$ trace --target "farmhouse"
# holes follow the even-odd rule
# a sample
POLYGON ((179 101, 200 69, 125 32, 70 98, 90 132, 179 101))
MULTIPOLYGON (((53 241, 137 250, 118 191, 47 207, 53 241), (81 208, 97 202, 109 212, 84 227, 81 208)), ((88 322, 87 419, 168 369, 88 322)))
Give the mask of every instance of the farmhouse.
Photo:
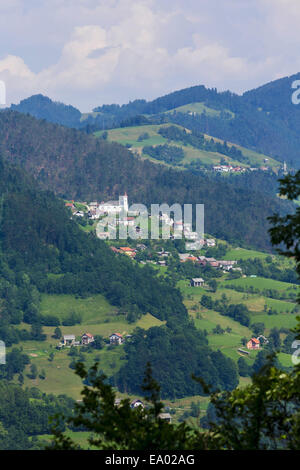
POLYGON ((217 261, 209 261, 209 265, 212 267, 217 268, 219 267, 219 262, 217 261))
POLYGON ((192 278, 190 283, 192 287, 203 287, 204 285, 204 280, 201 278, 192 278))
POLYGON ((101 214, 99 213, 115 214, 120 213, 123 209, 123 211, 128 212, 128 197, 126 193, 122 196, 119 196, 119 200, 115 201, 101 202, 101 204, 99 204, 98 209, 99 215, 101 214))
POLYGON ((141 400, 137 399, 133 401, 132 401, 130 405, 131 408, 135 408, 140 407, 144 408, 145 407, 143 402, 141 400))
POLYGON ((190 254, 188 253, 180 253, 179 256, 181 262, 183 262, 187 261, 188 257, 189 259, 190 254))
POLYGON ((247 348, 250 349, 259 349, 260 347, 260 341, 256 338, 251 338, 251 339, 247 344, 247 348))
POLYGON ((84 217, 84 212, 82 211, 76 211, 74 214, 75 216, 80 217, 84 217))
POLYGON ((120 250, 113 246, 110 246, 110 249, 115 253, 120 253, 120 250))
POLYGON ((110 344, 122 344, 124 341, 124 339, 122 335, 118 333, 112 333, 114 334, 110 335, 109 340, 110 340, 110 344))
POLYGON ((88 333, 84 333, 81 337, 81 341, 82 345, 86 345, 92 343, 90 342, 94 342, 94 336, 88 333))
POLYGON ((75 343, 75 335, 65 335, 63 336, 63 340, 62 342, 64 346, 73 346, 75 343))
POLYGON ((209 247, 214 247, 216 244, 215 240, 213 239, 206 239, 206 245, 209 247))
POLYGON ((131 257, 134 257, 136 254, 135 250, 129 247, 120 247, 120 252, 125 253, 127 255, 131 257))
POLYGON ((232 261, 223 260, 219 261, 219 267, 224 269, 228 271, 232 269, 233 267, 237 262, 238 261, 232 261))
POLYGON ((165 421, 169 423, 171 423, 171 417, 170 413, 160 413, 158 416, 160 419, 165 421))

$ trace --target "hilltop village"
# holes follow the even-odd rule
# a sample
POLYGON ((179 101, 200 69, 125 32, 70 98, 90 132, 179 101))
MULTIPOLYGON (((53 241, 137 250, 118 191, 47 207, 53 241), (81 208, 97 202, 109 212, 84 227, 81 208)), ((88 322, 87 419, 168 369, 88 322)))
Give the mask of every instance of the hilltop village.
MULTIPOLYGON (((143 238, 143 233, 137 222, 137 214, 130 211, 127 193, 119 196, 118 200, 85 203, 67 202, 66 206, 71 209, 73 216, 82 224, 84 218, 86 225, 82 228, 93 227, 99 239, 106 240, 112 252, 117 256, 125 256, 129 258, 135 263, 151 266, 164 276, 168 275, 180 285, 188 286, 190 290, 187 298, 194 298, 196 292, 200 292, 199 300, 200 308, 222 312, 248 328, 250 321, 250 311, 244 303, 240 303, 239 311, 234 311, 235 307, 229 304, 227 295, 223 292, 221 301, 213 299, 221 284, 230 292, 230 288, 244 293, 243 298, 248 299, 248 292, 254 294, 262 291, 255 286, 248 290, 230 283, 240 279, 255 281, 257 277, 255 266, 261 266, 258 260, 244 261, 237 256, 230 258, 229 253, 234 253, 227 243, 207 235, 202 238, 192 231, 191 225, 174 219, 170 213, 162 212, 158 217, 161 225, 166 224, 170 229, 170 240, 150 240, 143 238), (117 225, 123 224, 133 229, 138 236, 134 239, 129 238, 126 240, 110 239, 106 230, 96 230, 97 224, 109 214, 116 215, 117 225), (182 239, 174 239, 174 232, 177 228, 182 231, 182 239)), ((265 328, 258 322, 258 327, 252 331, 252 335, 243 337, 242 344, 236 346, 236 353, 243 358, 256 351, 266 348, 269 342, 265 328)), ((131 336, 114 332, 105 339, 108 345, 120 346, 130 340, 131 336)), ((264 290, 265 295, 280 299, 294 299, 294 293, 285 294, 273 292, 264 290)), ((268 315, 277 314, 276 310, 266 304, 264 308, 268 315)), ((265 256, 269 264, 275 270, 275 256, 265 256)), ((214 330, 215 334, 226 334, 226 330, 218 324, 214 330)), ((82 339, 75 340, 75 336, 72 336, 72 345, 79 346, 85 344, 82 339)), ((203 315, 197 312, 199 307, 194 304, 193 308, 199 318, 203 315)), ((149 226, 153 220, 152 216, 148 216, 149 226)), ((67 346, 64 339, 59 347, 67 346)))

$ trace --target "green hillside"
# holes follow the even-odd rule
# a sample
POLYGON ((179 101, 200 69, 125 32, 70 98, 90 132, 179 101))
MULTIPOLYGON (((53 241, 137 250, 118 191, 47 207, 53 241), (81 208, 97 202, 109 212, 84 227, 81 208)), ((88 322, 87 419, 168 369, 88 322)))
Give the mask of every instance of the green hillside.
MULTIPOLYGON (((60 326, 62 335, 74 334, 79 341, 82 334, 87 332, 94 335, 99 335, 108 340, 109 335, 116 332, 124 335, 132 333, 137 326, 146 329, 164 324, 149 313, 133 323, 128 323, 124 315, 120 315, 114 306, 110 305, 103 296, 97 295, 81 299, 73 295, 49 295, 43 294, 41 304, 41 315, 54 315, 63 320, 72 312, 80 313, 82 319, 81 323, 71 326, 60 326)), ((24 385, 30 387, 35 386, 46 393, 52 393, 56 395, 65 394, 79 400, 82 387, 82 381, 74 374, 74 370, 69 367, 73 357, 69 356, 70 349, 59 350, 55 349, 60 340, 53 338, 55 327, 46 326, 42 329, 46 337, 46 341, 25 341, 21 343, 24 352, 30 357, 31 365, 28 365, 24 372, 24 385), (30 378, 30 368, 33 363, 40 372, 45 370, 46 378, 42 379, 38 376, 34 379, 30 378), (54 354, 53 360, 49 360, 50 353, 54 354)), ((111 349, 105 344, 102 349, 86 352, 78 347, 78 354, 81 353, 87 365, 92 365, 95 360, 100 361, 102 370, 109 376, 113 375, 121 366, 124 356, 123 346, 111 349)), ((18 329, 24 328, 29 330, 29 325, 24 324, 18 325, 18 329)))
MULTIPOLYGON (((99 138, 105 132, 109 141, 119 143, 128 147, 142 157, 147 158, 153 161, 157 161, 142 151, 143 147, 148 146, 154 146, 167 144, 181 147, 184 152, 184 158, 180 163, 180 167, 193 161, 201 162, 206 165, 216 165, 225 159, 227 163, 236 166, 242 166, 246 168, 250 165, 231 158, 217 152, 211 152, 198 149, 190 145, 186 145, 179 141, 170 141, 158 133, 160 128, 167 128, 170 124, 164 124, 160 125, 149 125, 126 127, 118 128, 105 131, 98 131, 94 134, 99 138), (148 134, 148 138, 142 139, 144 134, 148 134)), ((229 146, 233 146, 240 150, 248 158, 251 165, 255 167, 264 165, 267 158, 267 164, 275 170, 280 167, 280 163, 277 161, 264 155, 237 145, 227 142, 229 146)), ((217 142, 224 143, 223 140, 204 134, 206 140, 214 139, 217 142)), ((185 129, 181 126, 175 126, 182 130, 185 129)), ((160 159, 158 163, 162 163, 160 159)))
POLYGON ((174 201, 180 204, 191 203, 195 204, 204 203, 207 208, 205 216, 207 231, 215 236, 229 241, 236 240, 241 244, 266 249, 270 248, 266 217, 275 212, 288 211, 292 204, 277 197, 268 185, 268 175, 257 175, 245 174, 243 178, 223 178, 213 172, 204 174, 200 172, 182 171, 160 165, 154 164, 147 159, 133 158, 131 153, 122 145, 89 135, 79 131, 39 120, 27 115, 11 111, 2 111, 0 115, 0 142, 4 158, 14 164, 19 165, 35 177, 43 188, 52 191, 67 200, 73 199, 79 201, 106 200, 119 197, 126 190, 132 202, 138 201, 148 206, 163 201, 173 205, 174 201), (224 211, 229 214, 234 214, 234 218, 224 218, 224 211), (264 204, 261 203, 263 193, 264 204))
MULTIPOLYGON (((205 105, 203 102, 193 102, 195 103, 191 103, 174 108, 165 112, 166 114, 175 112, 190 113, 194 114, 192 113, 198 114, 200 115, 204 113, 205 114, 212 117, 218 117, 220 118, 222 114, 222 111, 214 109, 205 105)), ((231 118, 235 117, 234 113, 230 110, 224 109, 223 112, 228 113, 228 114, 231 118)))

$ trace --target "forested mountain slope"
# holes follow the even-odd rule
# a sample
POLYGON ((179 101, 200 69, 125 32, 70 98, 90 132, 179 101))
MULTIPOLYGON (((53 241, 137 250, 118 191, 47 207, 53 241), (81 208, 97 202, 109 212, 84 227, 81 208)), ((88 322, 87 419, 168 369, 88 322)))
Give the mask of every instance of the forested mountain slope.
POLYGON ((46 120, 50 122, 56 123, 70 127, 74 127, 76 128, 80 126, 81 112, 73 106, 53 101, 49 98, 40 94, 29 97, 21 101, 18 105, 12 104, 11 109, 25 114, 29 114, 37 118, 46 120))
POLYGON ((176 316, 187 317, 186 310, 181 301, 181 294, 166 282, 158 279, 151 268, 138 266, 125 257, 116 257, 105 243, 94 236, 85 234, 73 220, 62 202, 50 192, 41 191, 30 177, 26 177, 21 170, 12 168, 0 159, 0 199, 1 203, 0 242, 0 295, 3 299, 0 321, 0 325, 4 326, 24 321, 31 323, 39 321, 39 302, 36 288, 40 292, 85 295, 93 293, 101 293, 113 304, 127 311, 132 309, 138 315, 149 312, 163 320, 176 316))
POLYGON ((252 187, 243 188, 232 179, 225 179, 217 175, 198 174, 170 169, 136 158, 123 146, 89 136, 79 131, 53 124, 11 111, 5 111, 0 114, 0 150, 5 159, 12 163, 20 165, 37 179, 44 189, 49 189, 66 198, 78 200, 99 200, 114 197, 127 190, 131 202, 144 203, 149 207, 151 203, 205 204, 205 217, 206 231, 220 238, 265 249, 269 248, 267 217, 275 211, 286 211, 289 204, 276 198, 273 194, 262 194, 259 187, 252 178, 252 187))
POLYGON ((142 98, 122 105, 114 104, 106 104, 94 108, 94 112, 83 115, 76 108, 53 102, 48 98, 41 95, 36 95, 24 100, 18 105, 12 105, 11 109, 71 127, 84 129, 88 132, 119 127, 123 125, 136 125, 150 119, 149 123, 153 123, 170 121, 184 126, 196 131, 204 132, 211 135, 269 155, 282 161, 286 161, 294 167, 298 168, 300 163, 299 147, 300 143, 299 129, 300 125, 300 107, 293 104, 291 100, 293 91, 291 87, 293 81, 299 79, 300 74, 273 81, 254 90, 249 91, 240 96, 229 91, 219 92, 215 88, 209 89, 202 85, 191 87, 173 92, 148 102, 142 98), (187 112, 183 109, 176 109, 192 103, 198 103, 204 108, 201 114, 187 112))
MULTIPOLYGON (((159 277, 153 268, 133 263, 127 256, 116 256, 103 241, 98 240, 93 234, 87 235, 70 216, 62 201, 57 199, 51 192, 41 191, 32 179, 23 174, 23 171, 12 167, 0 159, 0 192, 1 208, 0 231, 0 337, 8 347, 15 343, 34 339, 40 341, 45 339, 41 329, 41 325, 48 325, 49 318, 45 319, 40 310, 40 294, 73 294, 79 296, 88 296, 94 294, 101 294, 121 312, 131 315, 134 320, 148 313, 165 322, 163 329, 152 328, 144 335, 149 335, 148 341, 155 354, 155 358, 162 364, 162 359, 169 370, 178 370, 174 383, 178 386, 179 372, 183 362, 174 365, 174 354, 181 354, 179 348, 170 347, 164 359, 156 347, 156 331, 160 336, 170 337, 188 330, 198 350, 194 349, 191 354, 200 371, 205 359, 214 355, 204 334, 200 334, 189 317, 180 292, 167 278, 159 277), (31 330, 21 329, 22 322, 31 325, 31 330)), ((234 388, 237 383, 237 370, 233 361, 227 361, 228 380, 224 380, 222 371, 216 367, 205 373, 210 384, 218 384, 223 388, 234 388)), ((26 364, 26 357, 20 357, 21 352, 16 352, 18 360, 8 355, 7 364, 0 367, 0 379, 12 380, 16 373, 22 372, 26 364)), ((192 381, 190 376, 185 388, 175 393, 179 396, 187 393, 192 381)), ((131 386, 137 388, 141 379, 138 375, 131 386)), ((142 371, 146 366, 145 357, 141 357, 140 366, 142 371)), ((171 393, 166 383, 163 390, 166 395, 171 393)), ((196 388, 198 393, 203 392, 199 383, 196 388)), ((160 375, 162 371, 157 367, 157 371, 160 375)))

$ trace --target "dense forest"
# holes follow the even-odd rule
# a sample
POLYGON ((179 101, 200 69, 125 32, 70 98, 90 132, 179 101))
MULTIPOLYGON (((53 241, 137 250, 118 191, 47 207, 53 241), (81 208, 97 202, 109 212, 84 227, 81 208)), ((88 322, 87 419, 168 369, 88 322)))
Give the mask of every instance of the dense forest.
MULTIPOLYGON (((2 380, 0 382, 0 450, 42 450, 45 446, 45 442, 37 438, 43 434, 50 434, 51 430, 51 426, 49 422, 49 417, 53 416, 57 413, 62 413, 68 416, 72 414, 74 403, 72 399, 61 395, 58 398, 53 395, 47 395, 41 392, 36 388, 24 390, 18 385, 2 380)), ((64 425, 60 430, 65 429, 64 425)))
POLYGON ((158 132, 161 135, 168 140, 172 140, 177 142, 181 142, 185 145, 190 145, 200 150, 204 150, 210 152, 217 152, 230 157, 241 162, 248 163, 250 162, 244 154, 238 149, 234 146, 228 146, 227 142, 221 143, 213 139, 206 139, 203 133, 195 130, 188 132, 184 129, 183 130, 176 126, 170 126, 166 127, 161 127, 158 132))
POLYGON ((231 390, 237 386, 238 382, 237 368, 233 360, 225 356, 219 351, 212 351, 208 346, 208 342, 203 332, 197 331, 193 324, 187 320, 183 320, 180 324, 173 324, 172 328, 154 327, 147 331, 140 329, 136 331, 132 341, 125 344, 126 357, 128 361, 121 369, 116 376, 111 379, 112 384, 116 384, 121 391, 136 394, 140 394, 145 365, 148 361, 152 364, 153 376, 160 384, 161 388, 161 397, 173 399, 196 395, 204 393, 201 385, 191 378, 193 374, 202 378, 215 389, 231 390))
MULTIPOLYGON (((166 382, 163 389, 167 395, 183 396, 191 391, 194 386, 191 380, 182 382, 182 370, 188 378, 192 356, 197 364, 198 371, 207 363, 206 356, 215 354, 208 347, 205 339, 190 321, 180 293, 166 278, 158 277, 153 268, 132 263, 129 258, 115 255, 104 242, 99 240, 92 234, 87 235, 70 216, 62 201, 57 199, 52 193, 40 190, 32 179, 23 174, 21 170, 11 167, 0 159, 0 185, 1 207, 0 240, 1 247, 0 260, 0 292, 1 302, 0 337, 9 346, 20 341, 33 340, 44 341, 42 325, 57 326, 60 321, 52 316, 45 317, 39 313, 39 301, 40 293, 73 294, 84 296, 94 293, 101 293, 114 305, 127 314, 127 318, 131 321, 149 312, 157 318, 166 322, 164 327, 152 329, 145 340, 146 349, 156 351, 153 360, 161 374, 163 369, 173 370, 176 355, 190 344, 192 351, 185 356, 180 353, 177 375, 173 375, 172 380, 166 382), (30 331, 13 327, 24 321, 32 326, 30 331), (169 343, 168 353, 164 354, 156 339, 163 343, 169 343)), ((7 356, 7 364, 1 368, 1 379, 12 380, 17 373, 21 375, 30 358, 15 348, 7 356)), ((207 379, 218 384, 223 388, 233 388, 237 379, 234 363, 225 359, 220 353, 227 366, 222 369, 217 367, 207 372, 207 379)), ((133 363, 134 355, 128 354, 129 367, 133 368, 130 378, 132 390, 137 388, 147 360, 143 354, 138 351, 139 369, 133 363)), ((133 345, 142 335, 138 332, 133 335, 133 345)))
POLYGON ((11 109, 18 112, 31 115, 39 119, 44 119, 50 122, 57 123, 69 127, 74 127, 76 128, 80 126, 81 112, 73 106, 57 102, 54 102, 49 98, 40 94, 38 94, 23 100, 17 105, 12 104, 11 109))
POLYGON ((171 164, 176 164, 182 161, 184 157, 184 153, 182 148, 177 146, 172 146, 165 144, 166 145, 148 146, 143 147, 143 152, 153 158, 164 161, 171 164))
POLYGON ((253 149, 271 156, 281 161, 286 161, 295 168, 299 167, 299 146, 300 142, 299 107, 292 103, 292 81, 299 79, 299 74, 273 81, 256 89, 249 91, 240 96, 229 91, 219 92, 215 88, 209 89, 202 85, 192 87, 176 91, 148 102, 142 98, 122 105, 114 104, 107 104, 94 108, 94 113, 81 118, 81 113, 73 107, 54 102, 41 95, 36 95, 24 100, 18 105, 13 105, 11 109, 71 127, 80 128, 89 133, 96 130, 113 128, 122 126, 141 125, 149 121, 154 122, 171 122, 179 124, 192 130, 205 133, 253 149), (164 113, 184 105, 200 102, 219 113, 214 116, 204 112, 200 115, 183 112, 164 113))
POLYGON ((86 201, 117 197, 126 190, 129 195, 130 202, 143 203, 149 207, 153 203, 205 204, 205 217, 206 231, 217 237, 246 246, 254 246, 263 249, 269 249, 267 216, 275 212, 287 211, 290 204, 274 196, 273 186, 270 194, 266 194, 264 186, 261 182, 250 176, 251 187, 246 178, 224 178, 220 175, 195 173, 184 171, 179 171, 136 158, 123 146, 86 135, 80 131, 49 123, 12 111, 0 112, 0 149, 4 157, 10 162, 21 166, 35 177, 44 189, 53 190, 57 195, 70 199, 86 201))
POLYGON ((9 341, 10 333, 14 339, 17 333, 11 331, 5 332, 5 327, 11 324, 18 324, 24 320, 28 323, 39 323, 39 292, 58 293, 75 293, 80 296, 92 293, 103 293, 111 303, 126 311, 134 312, 137 316, 150 312, 162 320, 177 316, 186 316, 187 313, 182 303, 180 293, 166 282, 158 278, 149 266, 144 267, 134 264, 126 257, 116 257, 103 241, 98 240, 93 234, 87 236, 71 218, 62 201, 58 200, 52 193, 39 190, 31 178, 23 175, 22 171, 11 167, 0 160, 1 171, 0 177, 1 214, 0 231, 0 291, 3 302, 0 322, 2 339, 10 343, 16 341, 9 341))

